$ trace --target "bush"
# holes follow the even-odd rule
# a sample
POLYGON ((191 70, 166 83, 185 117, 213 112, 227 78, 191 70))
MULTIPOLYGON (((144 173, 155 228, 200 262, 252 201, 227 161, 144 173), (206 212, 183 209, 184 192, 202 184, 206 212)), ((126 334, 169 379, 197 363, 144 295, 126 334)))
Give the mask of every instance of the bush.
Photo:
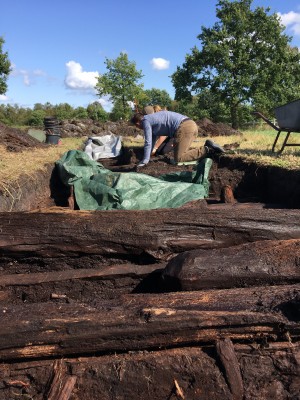
POLYGON ((36 110, 32 111, 31 115, 28 120, 28 125, 38 127, 43 127, 44 125, 44 119, 46 115, 45 111, 43 110, 36 110))

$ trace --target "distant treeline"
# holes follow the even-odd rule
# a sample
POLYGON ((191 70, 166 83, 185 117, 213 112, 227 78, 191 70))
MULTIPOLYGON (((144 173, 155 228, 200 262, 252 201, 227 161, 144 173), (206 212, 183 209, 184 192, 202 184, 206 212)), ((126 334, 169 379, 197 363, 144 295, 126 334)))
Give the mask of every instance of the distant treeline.
POLYGON ((11 126, 25 126, 42 127, 44 123, 44 118, 48 116, 54 117, 59 120, 76 119, 91 119, 95 121, 101 121, 105 122, 111 118, 111 114, 105 111, 100 103, 95 102, 85 107, 80 107, 74 108, 70 105, 66 103, 55 105, 51 105, 50 103, 42 104, 35 104, 34 109, 21 107, 17 105, 0 105, 0 121, 6 125, 11 126))
MULTIPOLYGON (((35 104, 33 108, 27 108, 16 105, 0 105, 0 122, 6 125, 20 127, 24 126, 39 127, 43 127, 44 123, 44 118, 49 116, 57 118, 58 120, 83 119, 90 119, 94 121, 116 121, 121 119, 120 114, 115 106, 110 113, 105 110, 99 102, 95 102, 85 107, 78 107, 74 108, 67 103, 62 103, 57 105, 53 105, 49 103, 43 104, 35 104)), ((195 120, 199 120, 204 118, 208 118, 215 122, 224 122, 230 124, 230 116, 228 110, 216 103, 209 107, 202 105, 194 98, 192 102, 182 101, 172 101, 167 110, 178 112, 187 115, 195 120)), ((255 122, 251 113, 251 107, 244 107, 243 111, 240 115, 240 123, 245 127, 250 124, 255 122)))

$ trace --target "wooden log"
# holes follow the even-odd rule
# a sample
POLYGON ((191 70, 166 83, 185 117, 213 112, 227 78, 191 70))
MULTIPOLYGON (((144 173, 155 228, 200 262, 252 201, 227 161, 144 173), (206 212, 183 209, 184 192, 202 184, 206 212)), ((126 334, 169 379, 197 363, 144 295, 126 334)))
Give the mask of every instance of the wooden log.
POLYGON ((175 309, 187 309, 207 311, 224 311, 229 310, 233 312, 237 312, 245 310, 257 311, 272 310, 276 310, 286 315, 288 319, 298 322, 300 318, 299 305, 299 297, 300 283, 289 285, 267 286, 208 290, 184 292, 178 292, 157 294, 123 295, 114 304, 121 304, 125 307, 158 308, 163 308, 166 304, 175 309))
MULTIPOLYGON (((133 352, 125 354, 115 354, 110 356, 73 358, 74 359, 64 359, 65 364, 72 373, 77 376, 75 398, 82 399, 99 399, 103 400, 116 399, 147 400, 176 399, 174 392, 174 379, 178 383, 186 398, 190 400, 197 399, 210 400, 210 399, 231 400, 231 393, 221 372, 213 357, 207 354, 200 348, 163 350, 155 352, 133 352)), ((31 390, 27 392, 34 398, 46 398, 45 378, 51 374, 53 361, 45 360, 8 364, 1 363, 0 368, 7 368, 7 379, 31 377, 31 390), (37 397, 42 393, 44 397, 37 397)), ((2 389, 0 385, 0 400, 13 398, 11 389, 5 385, 2 389)))
POLYGON ((47 400, 69 400, 75 385, 77 378, 76 376, 71 376, 67 374, 65 364, 62 360, 54 361, 53 370, 53 377, 50 388, 49 392, 47 394, 47 400))
POLYGON ((21 257, 30 255, 48 257, 56 257, 66 255, 100 254, 105 255, 139 255, 147 253, 158 259, 166 259, 170 256, 183 251, 198 248, 214 248, 225 247, 260 240, 300 239, 300 210, 264 209, 260 207, 246 208, 231 206, 223 208, 184 209, 165 209, 146 211, 126 211, 122 210, 89 212, 81 211, 54 210, 50 212, 14 213, 0 213, 0 254, 21 257))
POLYGON ((197 290, 207 288, 226 288, 251 285, 263 285, 293 283, 300 281, 300 240, 295 240, 273 241, 259 241, 230 247, 211 250, 205 250, 199 249, 182 253, 173 258, 167 265, 163 272, 163 276, 166 281, 179 287, 183 290, 197 290))
MULTIPOLYGON (((89 304, 102 303, 103 299, 113 299, 117 298, 122 294, 134 292, 159 292, 165 288, 162 287, 161 272, 167 263, 157 263, 149 265, 121 264, 107 266, 98 262, 93 268, 79 268, 75 269, 75 265, 84 265, 84 261, 77 258, 74 260, 68 260, 67 269, 63 270, 64 263, 60 264, 61 260, 55 261, 41 267, 45 272, 38 272, 28 273, 29 268, 35 270, 40 267, 34 268, 32 265, 28 266, 29 261, 17 263, 16 272, 10 274, 0 275, 0 305, 14 304, 33 303, 49 301, 77 301, 89 304), (25 270, 27 273, 16 273, 25 270), (73 270, 69 267, 74 264, 73 270)), ((93 265, 92 262, 84 258, 88 265, 93 265)), ((6 271, 9 272, 9 264, 6 271)))
POLYGON ((114 303, 108 302, 96 308, 78 304, 54 304, 48 303, 1 307, 2 325, 0 335, 0 356, 2 360, 24 359, 38 357, 61 356, 145 349, 204 343, 213 343, 224 336, 232 340, 276 340, 288 337, 292 340, 298 340, 300 336, 299 311, 297 307, 297 295, 300 285, 293 285, 289 287, 278 287, 238 289, 202 292, 176 293, 143 296, 137 295, 129 295, 114 303), (296 301, 295 314, 291 316, 290 303, 296 301))
MULTIPOLYGON (((0 275, 0 287, 13 286, 28 286, 53 282, 60 282, 69 280, 88 279, 115 279, 119 277, 144 277, 151 273, 161 271, 164 264, 145 265, 141 266, 132 264, 122 264, 120 265, 115 265, 98 269, 94 268, 85 269, 67 270, 25 274, 18 274, 0 275)), ((4 298, 4 292, 0 292, 0 302, 2 295, 4 298)))
POLYGON ((225 338, 217 341, 216 346, 217 353, 221 363, 224 369, 225 374, 224 374, 232 395, 232 400, 243 400, 244 396, 244 391, 242 377, 240 368, 233 344, 231 340, 227 338, 225 338))
MULTIPOLYGON (((124 398, 134 400, 158 400, 176 398, 174 393, 171 397, 175 379, 187 400, 232 400, 232 395, 222 367, 217 361, 214 345, 168 349, 161 349, 157 351, 148 351, 75 358, 64 358, 64 363, 69 374, 77 377, 74 397, 81 399, 93 399, 101 397, 101 400, 124 398)), ((297 398, 299 393, 300 355, 300 343, 294 344, 287 342, 269 342, 267 346, 261 346, 254 343, 248 344, 232 344, 241 372, 245 399, 266 399, 297 398)), ((53 382, 53 359, 48 359, 6 363, 1 361, 0 368, 1 381, 5 383, 0 386, 0 400, 14 399, 21 396, 36 399, 47 398, 47 381, 53 382), (25 387, 10 386, 10 382, 25 382, 25 387)))

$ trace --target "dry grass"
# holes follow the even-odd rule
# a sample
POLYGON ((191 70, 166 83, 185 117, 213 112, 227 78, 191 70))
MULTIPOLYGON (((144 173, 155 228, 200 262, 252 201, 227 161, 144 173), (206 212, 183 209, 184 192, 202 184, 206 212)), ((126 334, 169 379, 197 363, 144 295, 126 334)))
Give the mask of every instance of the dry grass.
POLYGON ((21 152, 8 152, 4 146, 0 145, 0 186, 4 187, 18 181, 21 175, 33 176, 36 171, 44 171, 47 165, 54 162, 60 158, 65 151, 72 149, 77 149, 81 147, 86 138, 66 138, 62 140, 61 145, 50 145, 45 148, 33 148, 27 149, 21 152))
MULTIPOLYGON (((300 169, 300 147, 286 147, 282 153, 278 153, 278 150, 280 150, 286 134, 282 133, 277 143, 274 154, 272 151, 272 147, 277 133, 275 130, 265 130, 263 131, 244 131, 242 137, 224 137, 214 138, 217 142, 223 145, 227 143, 232 143, 236 142, 239 143, 239 147, 233 152, 234 155, 241 156, 258 163, 258 164, 265 165, 276 166, 289 169, 300 169)), ((296 133, 291 133, 288 143, 300 144, 300 135, 296 133)))

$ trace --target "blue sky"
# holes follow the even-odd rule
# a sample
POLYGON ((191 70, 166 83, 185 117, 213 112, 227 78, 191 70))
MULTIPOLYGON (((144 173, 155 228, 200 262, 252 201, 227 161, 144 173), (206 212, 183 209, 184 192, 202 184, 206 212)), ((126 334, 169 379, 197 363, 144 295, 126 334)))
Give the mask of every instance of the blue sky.
MULTIPOLYGON (((202 26, 211 27, 216 21, 216 0, 192 0, 180 1, 168 0, 147 2, 132 0, 54 0, 48 1, 38 0, 0 0, 0 35, 5 41, 3 49, 7 53, 14 69, 8 79, 8 89, 5 95, 0 95, 0 104, 16 104, 22 107, 33 107, 35 103, 52 104, 68 103, 74 107, 83 106, 100 99, 96 96, 94 88, 97 76, 106 72, 105 58, 114 59, 122 52, 126 52, 130 61, 134 61, 138 70, 142 70, 144 76, 142 80, 145 89, 157 88, 166 90, 173 99, 175 93, 169 76, 184 62, 186 56, 195 45, 199 47, 200 43, 196 36, 200 34, 202 26)), ((286 27, 286 33, 293 36, 292 44, 300 47, 300 0, 253 0, 252 7, 270 7, 272 12, 279 12, 286 27)), ((110 110, 105 99, 101 99, 104 108, 110 110)))

